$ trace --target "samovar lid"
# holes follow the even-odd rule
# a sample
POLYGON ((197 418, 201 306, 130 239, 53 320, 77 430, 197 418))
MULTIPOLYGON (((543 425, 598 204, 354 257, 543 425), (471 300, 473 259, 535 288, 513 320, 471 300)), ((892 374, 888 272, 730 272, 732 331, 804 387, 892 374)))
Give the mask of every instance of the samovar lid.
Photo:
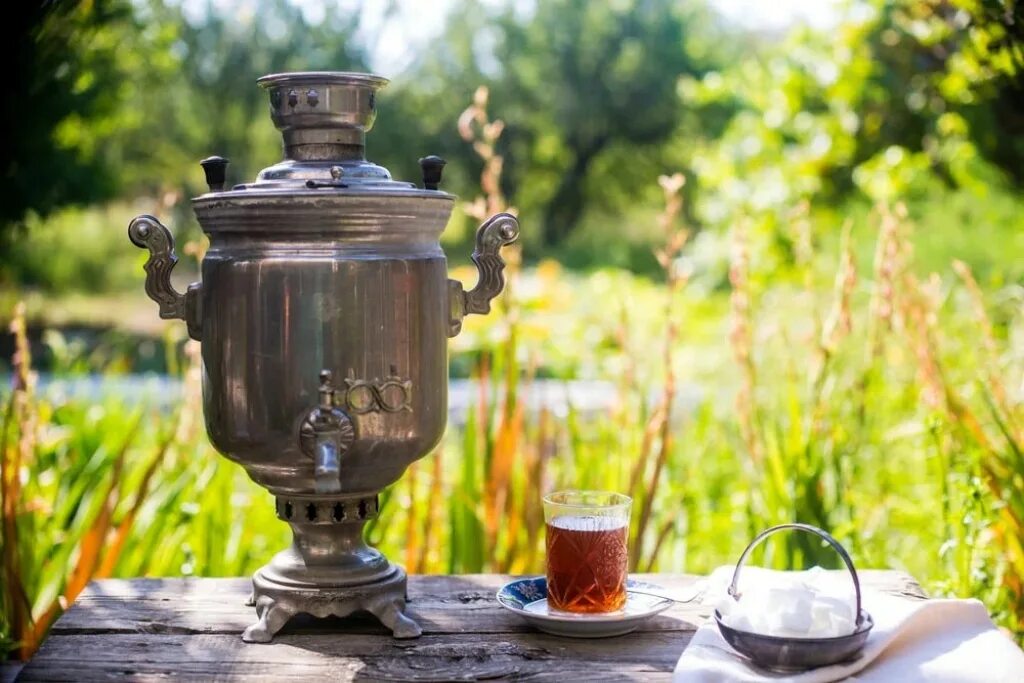
MULTIPOLYGON (((220 192, 216 182, 210 182, 211 171, 207 168, 207 178, 212 191, 222 197, 247 196, 255 192, 290 193, 305 192, 414 193, 424 192, 411 183, 392 180, 389 170, 365 159, 365 135, 372 127, 377 113, 377 94, 389 81, 377 75, 349 72, 317 72, 270 73, 256 82, 269 93, 271 118, 283 137, 285 160, 261 170, 254 183, 236 185, 227 192, 220 192)), ((215 157, 204 161, 204 169, 209 163, 222 184, 226 161, 215 157)), ((430 194, 440 194, 434 186, 430 194)))

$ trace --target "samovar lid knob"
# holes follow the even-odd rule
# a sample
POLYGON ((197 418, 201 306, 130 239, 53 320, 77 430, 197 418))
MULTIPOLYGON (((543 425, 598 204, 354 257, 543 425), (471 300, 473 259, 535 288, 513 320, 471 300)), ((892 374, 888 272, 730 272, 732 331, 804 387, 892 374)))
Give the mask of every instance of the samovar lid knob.
POLYGON ((229 160, 223 157, 217 156, 212 156, 202 160, 199 162, 203 169, 210 192, 218 192, 224 189, 226 178, 226 170, 229 160))
POLYGON ((418 160, 421 167, 424 189, 433 190, 437 190, 441 180, 443 169, 447 162, 441 157, 434 155, 429 155, 418 160))

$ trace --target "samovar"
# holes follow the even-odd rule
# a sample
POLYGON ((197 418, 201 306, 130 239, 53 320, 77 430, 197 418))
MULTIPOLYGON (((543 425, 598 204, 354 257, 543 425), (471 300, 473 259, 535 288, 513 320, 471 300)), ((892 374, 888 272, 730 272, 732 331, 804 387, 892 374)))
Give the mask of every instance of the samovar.
POLYGON ((191 337, 201 342, 203 400, 206 428, 212 445, 276 497, 276 515, 291 526, 294 541, 254 574, 251 600, 259 618, 241 637, 248 642, 269 642, 293 615, 302 612, 321 617, 368 610, 399 638, 419 637, 421 628, 405 614, 406 573, 363 540, 364 523, 379 513, 379 491, 399 479, 408 465, 432 451, 446 428, 448 380, 446 338, 458 335, 464 315, 486 313, 504 285, 500 248, 517 240, 519 227, 513 215, 500 213, 479 226, 473 256, 480 280, 471 291, 447 277, 446 259, 438 241, 451 213, 455 197, 438 189, 444 161, 434 156, 422 158, 423 187, 392 180, 388 170, 365 159, 365 135, 373 123, 384 78, 360 73, 306 72, 268 75, 257 81, 269 94, 271 118, 283 135, 285 160, 261 171, 255 182, 224 189, 227 159, 211 157, 202 161, 209 192, 191 200, 199 221, 210 242, 201 266, 202 281, 178 293, 169 279, 176 260, 172 235, 154 216, 141 215, 129 223, 129 238, 148 252, 145 287, 164 319, 183 318, 191 337))

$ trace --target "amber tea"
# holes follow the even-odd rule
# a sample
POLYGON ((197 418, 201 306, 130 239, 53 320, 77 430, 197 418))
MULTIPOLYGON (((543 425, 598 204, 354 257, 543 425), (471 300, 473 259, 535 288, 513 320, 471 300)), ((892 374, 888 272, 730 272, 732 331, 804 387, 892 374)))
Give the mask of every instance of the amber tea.
POLYGON ((547 589, 549 605, 557 609, 575 612, 608 612, 622 609, 626 599, 626 568, 627 564, 626 527, 615 520, 609 521, 619 525, 613 527, 601 518, 563 517, 547 525, 547 589))
POLYGON ((581 613, 600 613, 617 611, 625 606, 628 559, 627 550, 627 536, 631 499, 620 494, 588 491, 566 491, 551 494, 544 499, 547 537, 547 600, 550 608, 581 613))

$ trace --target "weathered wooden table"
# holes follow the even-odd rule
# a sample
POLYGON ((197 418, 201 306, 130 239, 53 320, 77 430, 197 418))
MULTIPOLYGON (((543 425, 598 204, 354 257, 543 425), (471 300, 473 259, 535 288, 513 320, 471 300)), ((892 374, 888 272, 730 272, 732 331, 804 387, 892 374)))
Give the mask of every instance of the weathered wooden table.
MULTIPOLYGON (((19 681, 90 681, 103 679, 280 680, 448 680, 515 679, 570 681, 631 679, 666 680, 697 626, 710 614, 706 605, 678 605, 650 621, 642 630, 626 636, 595 640, 564 639, 535 632, 495 602, 494 592, 511 577, 495 575, 412 576, 409 585, 410 610, 425 632, 418 640, 395 640, 370 618, 354 617, 344 620, 295 619, 270 645, 243 644, 239 634, 254 618, 253 609, 243 605, 251 587, 248 579, 160 579, 94 581, 55 626, 35 658, 21 672, 19 681)), ((923 597, 919 584, 904 573, 865 570, 861 579, 867 586, 910 597, 923 597)), ((637 577, 683 591, 699 579, 695 576, 660 574, 637 577)))

